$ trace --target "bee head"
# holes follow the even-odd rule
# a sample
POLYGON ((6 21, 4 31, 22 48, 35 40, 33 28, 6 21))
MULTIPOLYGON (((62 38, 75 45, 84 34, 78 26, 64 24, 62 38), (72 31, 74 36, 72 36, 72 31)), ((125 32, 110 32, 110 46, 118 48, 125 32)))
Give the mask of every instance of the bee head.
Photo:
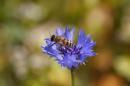
POLYGON ((51 36, 51 41, 54 41, 56 36, 54 35, 51 36))

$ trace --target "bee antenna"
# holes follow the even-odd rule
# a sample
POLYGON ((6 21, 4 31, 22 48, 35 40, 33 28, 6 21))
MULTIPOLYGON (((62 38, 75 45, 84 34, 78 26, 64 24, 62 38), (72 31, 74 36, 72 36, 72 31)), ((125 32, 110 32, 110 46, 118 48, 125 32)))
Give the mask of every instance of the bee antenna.
POLYGON ((49 31, 49 35, 51 36, 52 35, 49 31))

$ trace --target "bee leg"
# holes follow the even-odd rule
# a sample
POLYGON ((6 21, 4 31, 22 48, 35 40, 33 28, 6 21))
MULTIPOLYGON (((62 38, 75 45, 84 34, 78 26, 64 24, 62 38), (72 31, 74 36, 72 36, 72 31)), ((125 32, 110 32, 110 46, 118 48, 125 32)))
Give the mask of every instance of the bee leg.
POLYGON ((66 47, 67 50, 71 51, 73 50, 68 47, 66 47))
POLYGON ((57 43, 54 43, 49 46, 50 47, 51 47, 55 44, 57 43))
POLYGON ((63 52, 58 53, 60 54, 64 54, 63 51, 64 53, 64 49, 61 47, 59 47, 59 50, 63 52))

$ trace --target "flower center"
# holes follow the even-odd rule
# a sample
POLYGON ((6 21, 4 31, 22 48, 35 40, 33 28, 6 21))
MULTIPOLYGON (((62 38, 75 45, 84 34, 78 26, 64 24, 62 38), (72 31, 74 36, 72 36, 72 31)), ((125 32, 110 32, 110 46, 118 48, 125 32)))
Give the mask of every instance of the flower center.
POLYGON ((59 50, 62 54, 68 53, 67 54, 73 55, 77 54, 75 55, 79 55, 80 53, 80 49, 81 51, 82 47, 78 47, 78 48, 75 46, 73 47, 61 46, 60 45, 59 50))

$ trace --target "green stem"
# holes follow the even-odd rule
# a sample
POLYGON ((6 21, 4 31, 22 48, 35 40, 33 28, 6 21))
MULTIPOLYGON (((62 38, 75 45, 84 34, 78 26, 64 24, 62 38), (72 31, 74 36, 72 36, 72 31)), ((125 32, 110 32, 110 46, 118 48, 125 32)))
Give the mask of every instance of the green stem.
POLYGON ((74 81, 74 69, 71 69, 71 86, 75 86, 74 81))

